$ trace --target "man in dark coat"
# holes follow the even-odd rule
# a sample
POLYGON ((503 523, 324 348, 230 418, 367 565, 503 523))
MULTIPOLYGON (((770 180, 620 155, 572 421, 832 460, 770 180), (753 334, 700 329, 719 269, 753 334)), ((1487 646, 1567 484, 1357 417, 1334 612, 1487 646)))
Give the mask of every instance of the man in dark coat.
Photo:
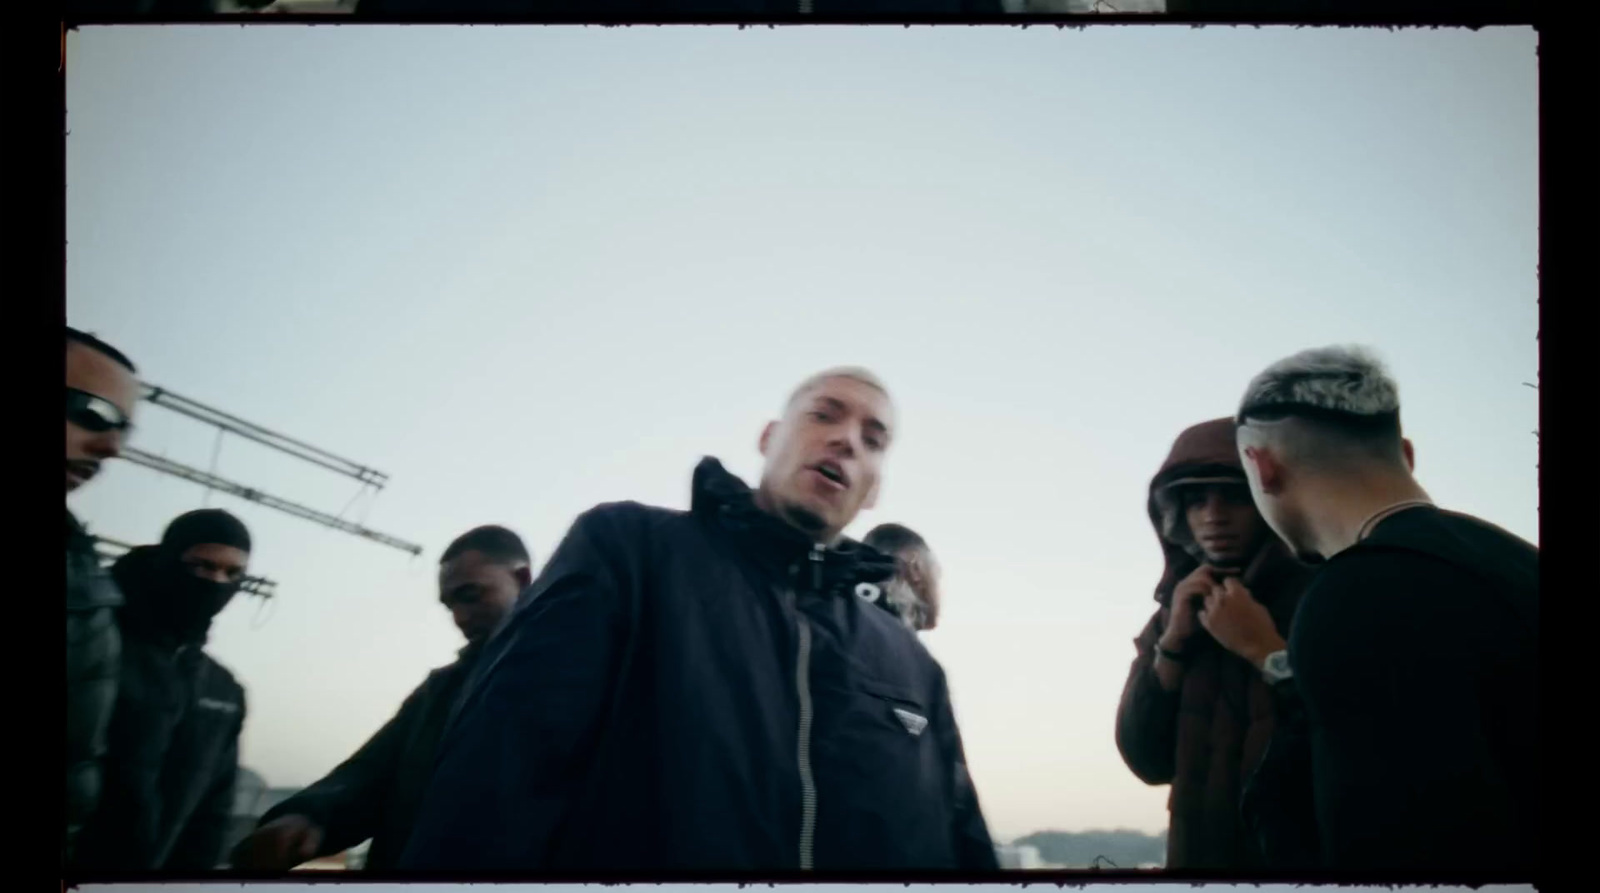
POLYGON ((941 568, 928 545, 922 536, 904 525, 887 523, 875 527, 862 539, 866 545, 894 558, 896 566, 895 574, 883 584, 877 603, 891 612, 916 633, 931 630, 937 626, 941 601, 941 568))
MULTIPOLYGON (((115 614, 123 599, 95 554, 93 539, 68 509, 66 516, 66 700, 64 864, 74 864, 77 836, 98 805, 107 732, 115 705, 121 642, 115 614)), ((69 495, 97 475, 104 461, 118 456, 130 424, 138 387, 132 363, 123 354, 93 336, 66 328, 66 491, 69 495)))
POLYGON ((1397 387, 1377 359, 1357 347, 1305 351, 1271 366, 1250 383, 1238 413, 1238 445, 1255 501, 1268 524, 1298 553, 1321 563, 1291 628, 1286 661, 1305 727, 1286 739, 1284 766, 1305 765, 1308 779, 1277 771, 1250 792, 1251 811, 1273 817, 1257 823, 1268 841, 1289 839, 1291 852, 1310 839, 1319 866, 1335 869, 1509 872, 1531 881, 1540 863, 1538 549, 1482 519, 1438 509, 1413 477, 1414 452, 1401 433, 1397 387))
POLYGON ((439 596, 468 642, 455 663, 436 670, 404 701, 397 714, 351 757, 320 780, 271 809, 262 818, 256 831, 235 848, 232 863, 235 868, 285 870, 312 859, 340 853, 370 838, 365 870, 392 869, 410 836, 418 802, 431 774, 439 738, 459 691, 491 633, 505 621, 522 590, 531 583, 530 556, 518 535, 503 527, 486 525, 463 534, 446 549, 440 561, 439 596))
POLYGON ((1262 858, 1239 818, 1239 800, 1245 783, 1261 759, 1274 727, 1275 702, 1262 664, 1282 643, 1311 570, 1296 561, 1255 510, 1236 451, 1232 419, 1219 419, 1190 427, 1179 436, 1149 489, 1148 512, 1163 549, 1167 566, 1154 595, 1160 607, 1135 641, 1137 651, 1119 708, 1115 739, 1128 766, 1147 784, 1170 784, 1167 868, 1237 869, 1259 867, 1262 858), (1219 619, 1203 609, 1204 599, 1227 580, 1241 592, 1247 608, 1219 619))
POLYGON ((907 628, 862 595, 894 572, 891 559, 840 534, 862 509, 873 505, 895 426, 893 407, 879 380, 863 370, 839 369, 816 375, 793 392, 781 420, 767 426, 759 441, 766 465, 755 491, 708 458, 695 471, 689 512, 624 503, 602 505, 582 514, 487 651, 445 740, 402 869, 618 872, 676 869, 769 872, 787 869, 994 869, 997 861, 968 773, 943 671, 907 628))
POLYGON ((245 716, 244 691, 229 672, 202 650, 213 619, 233 598, 246 572, 251 542, 244 524, 227 512, 213 509, 188 512, 170 523, 159 545, 134 548, 113 564, 112 575, 127 600, 122 615, 123 648, 117 706, 112 720, 101 807, 82 835, 81 862, 84 868, 113 871, 214 869, 221 865, 223 842, 232 813, 238 762, 238 742, 245 716))

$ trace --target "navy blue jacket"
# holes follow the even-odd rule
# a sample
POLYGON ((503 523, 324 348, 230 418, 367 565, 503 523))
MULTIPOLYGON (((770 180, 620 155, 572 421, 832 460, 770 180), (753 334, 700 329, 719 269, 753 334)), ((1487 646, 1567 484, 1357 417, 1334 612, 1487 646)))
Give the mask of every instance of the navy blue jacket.
POLYGON ((510 618, 488 644, 447 734, 401 868, 595 872, 635 870, 770 871, 789 869, 994 869, 998 863, 970 781, 942 670, 911 632, 865 597, 894 570, 890 558, 852 541, 820 550, 794 529, 756 509, 746 486, 709 458, 696 469, 690 513, 627 503, 602 505, 581 515, 510 618))

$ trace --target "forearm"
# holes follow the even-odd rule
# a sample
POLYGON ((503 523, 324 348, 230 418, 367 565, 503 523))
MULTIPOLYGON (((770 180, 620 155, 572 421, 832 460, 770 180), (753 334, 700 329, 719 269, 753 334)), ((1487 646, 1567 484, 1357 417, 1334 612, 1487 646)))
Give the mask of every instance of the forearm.
POLYGON ((1176 693, 1181 687, 1186 674, 1186 664, 1180 660, 1171 658, 1168 654, 1181 654, 1183 645, 1164 636, 1156 645, 1151 669, 1163 692, 1176 693))
POLYGON ((1274 630, 1262 631, 1258 639, 1230 650, 1237 656, 1251 664, 1258 671, 1263 669, 1266 658, 1273 653, 1287 650, 1289 644, 1274 630))
POLYGON ((402 752, 404 736, 422 705, 423 684, 405 700, 397 713, 354 754, 324 777, 266 813, 259 823, 264 824, 287 815, 302 815, 317 825, 323 832, 323 848, 330 852, 338 852, 373 836, 376 832, 402 752))
POLYGON ((1152 662, 1157 657, 1152 650, 1146 650, 1134 661, 1118 710, 1116 730, 1116 742, 1126 764, 1139 778, 1149 784, 1162 784, 1170 782, 1174 768, 1178 696, 1163 684, 1152 662))

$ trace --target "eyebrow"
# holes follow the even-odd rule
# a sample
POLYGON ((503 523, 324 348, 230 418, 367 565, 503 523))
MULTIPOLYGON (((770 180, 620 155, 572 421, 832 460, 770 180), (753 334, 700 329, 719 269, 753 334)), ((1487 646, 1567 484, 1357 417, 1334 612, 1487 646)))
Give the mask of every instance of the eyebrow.
POLYGON ((192 567, 198 567, 207 569, 218 570, 229 573, 242 573, 247 569, 245 565, 235 564, 203 558, 193 558, 186 562, 192 567))
POLYGON ((441 597, 441 602, 458 596, 467 590, 479 590, 483 588, 482 584, 468 580, 454 585, 445 590, 441 597))
MULTIPOLYGON (((848 411, 848 405, 836 398, 824 395, 817 395, 817 403, 824 405, 828 408, 840 411, 848 411)), ((886 435, 890 433, 889 427, 877 417, 869 416, 864 423, 868 427, 886 435)))

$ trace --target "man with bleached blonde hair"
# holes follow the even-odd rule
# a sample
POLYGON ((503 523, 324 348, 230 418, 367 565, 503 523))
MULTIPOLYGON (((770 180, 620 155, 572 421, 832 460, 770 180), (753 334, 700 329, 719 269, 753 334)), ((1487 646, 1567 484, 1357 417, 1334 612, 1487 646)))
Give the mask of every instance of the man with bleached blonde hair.
POLYGON ((581 515, 480 660, 488 669, 459 702, 401 869, 599 872, 632 870, 995 869, 997 859, 967 771, 943 671, 909 631, 863 596, 894 573, 893 559, 842 536, 843 529, 875 502, 898 423, 886 387, 865 369, 838 368, 810 377, 787 398, 781 417, 763 427, 757 443, 765 465, 754 490, 708 457, 695 468, 689 512, 627 503, 601 505, 581 515))
MULTIPOLYGON (((1264 660, 1264 672, 1287 683, 1303 709, 1270 749, 1245 807, 1269 842, 1296 837, 1311 841, 1321 866, 1339 869, 1503 870, 1530 879, 1539 862, 1538 551, 1532 544, 1477 518, 1437 508, 1413 477, 1414 451, 1401 432, 1398 386, 1376 357, 1363 348, 1331 347, 1302 352, 1272 365, 1249 384, 1237 414, 1237 445, 1254 499, 1267 523, 1298 553, 1322 564, 1298 607, 1285 648, 1264 660), (1283 767, 1305 765, 1303 780, 1283 767), (1298 815, 1284 803, 1305 804, 1298 815)), ((1225 615, 1239 608, 1237 592, 1223 590, 1206 597, 1207 614, 1225 615)))

